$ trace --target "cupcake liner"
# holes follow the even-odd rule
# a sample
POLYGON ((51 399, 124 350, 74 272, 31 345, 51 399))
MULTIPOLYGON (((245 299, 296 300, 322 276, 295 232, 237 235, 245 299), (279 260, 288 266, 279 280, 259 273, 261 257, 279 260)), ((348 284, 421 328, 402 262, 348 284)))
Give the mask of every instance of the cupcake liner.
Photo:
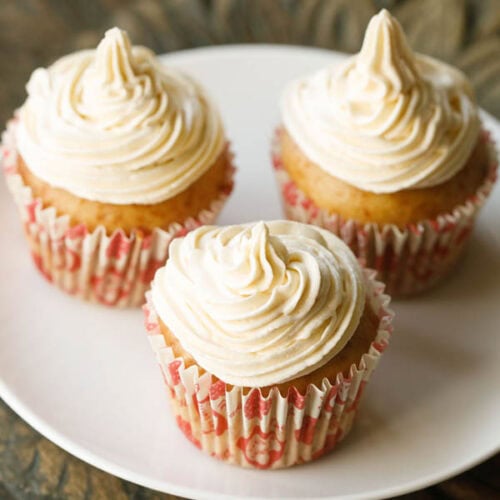
POLYGON ((401 296, 419 293, 432 287, 448 274, 462 253, 471 233, 477 215, 491 191, 497 177, 497 155, 490 133, 483 130, 480 139, 485 142, 488 148, 490 160, 486 179, 474 195, 448 213, 441 214, 436 218, 427 220, 401 228, 391 224, 379 225, 372 223, 360 223, 354 220, 344 219, 339 214, 331 214, 321 209, 298 188, 284 168, 281 157, 279 138, 282 128, 277 128, 272 145, 272 161, 277 181, 281 192, 284 211, 288 219, 311 224, 327 229, 343 239, 364 265, 377 271, 377 277, 386 284, 386 291, 393 296, 401 296))
POLYGON ((2 135, 1 155, 4 172, 8 187, 13 196, 20 214, 34 263, 45 278, 67 293, 89 301, 118 307, 141 306, 144 302, 144 294, 148 290, 155 271, 166 262, 169 244, 173 238, 183 235, 201 225, 212 223, 222 208, 232 189, 234 169, 232 165, 228 168, 226 187, 207 209, 181 223, 172 223, 167 230, 157 229, 147 234, 139 230, 132 231, 130 235, 121 230, 116 230, 108 236, 104 227, 100 226, 91 232, 83 224, 71 226, 67 215, 58 216, 54 208, 42 206, 42 200, 34 198, 31 188, 24 184, 22 177, 17 172, 18 157, 15 139, 16 117, 8 122, 6 131, 2 135))
POLYGON ((192 443, 212 456, 232 464, 261 469, 280 468, 311 461, 329 451, 344 438, 350 429, 364 389, 391 337, 393 313, 387 308, 390 298, 383 294, 384 284, 374 281, 375 271, 364 270, 368 285, 367 295, 369 303, 380 319, 377 334, 367 353, 363 354, 358 364, 352 364, 348 378, 339 373, 334 384, 324 379, 320 387, 311 383, 304 394, 292 387, 286 395, 281 395, 277 387, 271 389, 265 397, 258 388, 244 391, 241 387, 227 385, 220 380, 214 381, 209 373, 200 374, 197 366, 185 367, 183 358, 176 358, 171 348, 166 345, 149 293, 144 307, 146 328, 149 340, 160 366, 178 426, 192 443))

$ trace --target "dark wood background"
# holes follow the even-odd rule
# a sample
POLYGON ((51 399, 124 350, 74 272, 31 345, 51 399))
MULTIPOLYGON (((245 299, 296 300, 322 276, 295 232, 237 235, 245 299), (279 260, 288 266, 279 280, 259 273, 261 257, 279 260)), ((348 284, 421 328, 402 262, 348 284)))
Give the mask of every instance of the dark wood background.
MULTIPOLYGON (((422 52, 444 59, 463 69, 473 81, 481 106, 500 118, 500 0, 173 0, 0 0, 0 121, 4 123, 25 97, 24 85, 34 67, 46 65, 62 55, 78 49, 94 47, 106 29, 116 25, 128 31, 134 43, 148 46, 160 53, 203 45, 258 42, 298 44, 326 47, 354 53, 359 49, 365 27, 371 16, 383 7, 389 8, 402 23, 413 47, 422 52)), ((150 491, 104 473, 71 456, 41 436, 16 415, 0 399, 0 500, 39 499, 170 499, 175 497, 150 491)), ((437 499, 486 500, 500 498, 500 454, 483 464, 459 476, 422 491, 401 498, 409 499, 437 499)))

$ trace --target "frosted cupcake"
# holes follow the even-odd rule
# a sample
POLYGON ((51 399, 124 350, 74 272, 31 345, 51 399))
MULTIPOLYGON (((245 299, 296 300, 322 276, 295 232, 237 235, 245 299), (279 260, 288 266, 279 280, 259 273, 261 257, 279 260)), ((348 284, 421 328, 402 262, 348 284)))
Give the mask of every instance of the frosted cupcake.
POLYGON ((322 226, 341 236, 367 265, 376 269, 392 294, 407 294, 421 291, 431 286, 450 270, 462 251, 479 208, 490 191, 495 177, 496 159, 487 134, 482 129, 471 87, 461 72, 432 58, 413 53, 409 47, 400 24, 384 9, 369 22, 361 52, 337 66, 326 68, 311 76, 292 82, 284 92, 282 103, 283 125, 275 140, 273 157, 288 217, 322 226))
POLYGON ((310 461, 332 449, 349 431, 364 388, 390 337, 392 314, 387 310, 388 296, 382 295, 383 285, 372 280, 374 273, 362 270, 353 254, 341 240, 328 231, 295 222, 276 221, 224 227, 204 226, 172 242, 166 266, 157 270, 145 309, 148 334, 162 371, 177 422, 183 432, 195 445, 219 459, 246 467, 279 468, 310 461))
POLYGON ((165 262, 169 242, 173 237, 214 219, 232 188, 232 168, 223 126, 218 111, 199 84, 176 69, 162 65, 151 51, 143 47, 132 47, 126 33, 114 27, 107 32, 96 50, 81 51, 64 57, 46 69, 36 69, 27 86, 28 98, 9 126, 4 138, 4 164, 9 186, 19 206, 35 263, 45 276, 66 291, 86 299, 113 305, 139 305, 156 269, 165 262))

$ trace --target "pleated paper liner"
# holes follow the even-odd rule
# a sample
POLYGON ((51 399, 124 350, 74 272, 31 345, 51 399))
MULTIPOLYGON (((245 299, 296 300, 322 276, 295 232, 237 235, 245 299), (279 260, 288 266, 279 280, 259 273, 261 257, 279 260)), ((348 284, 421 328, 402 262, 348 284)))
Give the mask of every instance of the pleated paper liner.
POLYGON ((213 382, 210 374, 206 373, 200 376, 197 365, 185 369, 183 359, 175 357, 171 349, 165 343, 149 292, 144 308, 147 334, 161 369, 177 424, 190 441, 205 452, 228 463, 261 469, 272 469, 286 467, 310 461, 321 456, 335 447, 349 432, 365 387, 391 337, 393 313, 387 308, 390 298, 383 293, 384 285, 374 280, 375 272, 365 270, 367 285, 367 301, 380 319, 377 334, 368 351, 361 358, 358 364, 352 365, 348 378, 339 373, 334 384, 325 379, 320 387, 310 384, 305 394, 292 387, 286 396, 282 396, 276 388, 271 389, 266 398, 257 387, 245 393, 241 387, 231 387, 220 381, 213 382))
POLYGON ((119 307, 141 306, 144 302, 144 297, 156 270, 166 262, 169 244, 174 237, 182 236, 201 225, 213 223, 232 190, 234 169, 232 165, 227 170, 226 187, 207 209, 183 222, 171 224, 167 230, 157 229, 147 235, 138 229, 128 235, 118 229, 108 236, 103 226, 90 231, 83 225, 70 226, 68 216, 56 214, 55 208, 42 206, 41 200, 34 198, 31 189, 25 185, 22 178, 17 172, 17 152, 15 139, 16 117, 7 124, 7 130, 3 133, 1 151, 3 167, 8 187, 13 196, 20 214, 34 263, 46 279, 67 293, 88 301, 119 307))
POLYGON ((403 296, 419 293, 431 288, 450 272, 461 255, 470 236, 477 215, 491 191, 497 177, 497 155, 491 136, 487 131, 482 131, 481 138, 487 145, 490 159, 486 179, 474 195, 449 213, 442 214, 433 220, 427 220, 401 228, 394 225, 361 224, 354 220, 345 220, 337 214, 331 214, 319 208, 297 187, 284 168, 282 163, 279 142, 279 135, 282 129, 278 128, 275 134, 272 146, 272 161, 282 200, 284 211, 288 219, 311 224, 327 229, 343 239, 364 265, 377 271, 377 277, 386 284, 386 290, 392 296, 403 296))

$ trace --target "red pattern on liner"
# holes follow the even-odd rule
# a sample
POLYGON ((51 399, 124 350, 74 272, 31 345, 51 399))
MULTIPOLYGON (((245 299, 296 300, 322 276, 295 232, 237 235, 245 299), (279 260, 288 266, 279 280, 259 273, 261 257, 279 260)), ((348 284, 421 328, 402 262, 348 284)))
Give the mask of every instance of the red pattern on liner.
POLYGON ((237 441, 237 447, 241 449, 248 463, 259 469, 268 469, 275 463, 282 458, 285 451, 285 442, 278 439, 275 431, 263 432, 257 424, 252 430, 248 437, 240 437, 237 441))
POLYGON ((188 421, 184 420, 179 416, 178 417, 177 415, 176 420, 178 426, 185 435, 193 444, 199 448, 201 448, 201 444, 199 440, 194 437, 191 427, 190 423, 188 421))
POLYGON ((174 386, 179 384, 180 382, 179 368, 182 364, 180 360, 176 360, 172 362, 171 362, 168 367, 171 379, 174 386))
POLYGON ((258 389, 252 389, 248 396, 244 405, 243 410, 245 417, 249 419, 256 418, 262 418, 269 413, 271 409, 272 401, 270 398, 268 399, 263 398, 262 395, 258 389))
POLYGON ((318 419, 308 415, 306 415, 303 420, 302 427, 294 431, 296 440, 303 443, 308 445, 312 444, 314 438, 317 422, 318 424, 318 419))
POLYGON ((209 396, 211 400, 216 400, 220 398, 224 395, 226 390, 226 386, 224 382, 220 380, 217 381, 210 386, 209 392, 209 396))

